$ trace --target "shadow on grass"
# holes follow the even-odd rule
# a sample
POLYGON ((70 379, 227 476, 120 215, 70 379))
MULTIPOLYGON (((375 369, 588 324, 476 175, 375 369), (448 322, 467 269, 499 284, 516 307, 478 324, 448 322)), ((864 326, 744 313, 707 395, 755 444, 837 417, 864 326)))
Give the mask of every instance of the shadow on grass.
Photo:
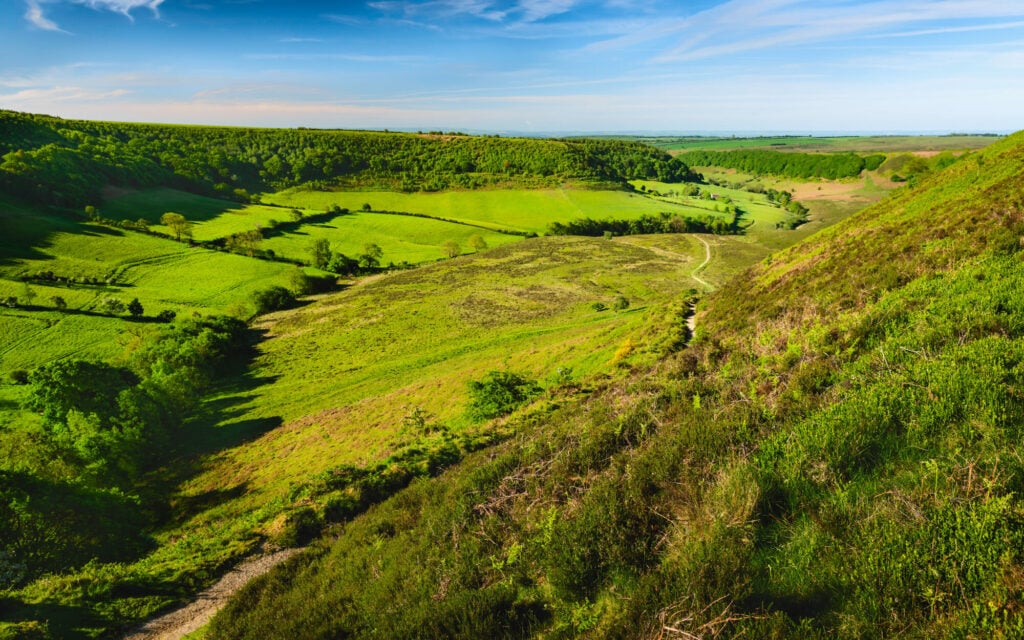
POLYGON ((754 611, 762 610, 781 611, 794 621, 810 618, 818 618, 828 613, 834 606, 838 594, 829 592, 823 589, 819 589, 806 594, 752 594, 742 602, 743 609, 754 611))
POLYGON ((246 490, 243 485, 208 493, 194 498, 173 498, 181 484, 204 470, 208 456, 245 444, 280 426, 284 422, 280 416, 267 416, 247 418, 247 408, 261 387, 272 383, 278 378, 271 376, 259 376, 246 369, 256 352, 248 353, 245 363, 237 363, 235 375, 223 379, 202 403, 199 411, 184 427, 169 457, 172 461, 148 476, 150 490, 170 501, 161 519, 179 521, 191 515, 241 495, 246 490))
POLYGON ((31 604, 16 600, 0 598, 0 618, 13 628, 4 629, 4 638, 62 638, 73 640, 96 637, 88 630, 107 626, 109 622, 87 607, 47 602, 31 604))
POLYGON ((166 187, 157 187, 123 195, 109 200, 100 207, 100 213, 105 218, 116 220, 125 219, 134 220, 143 219, 152 224, 158 224, 162 215, 167 212, 174 212, 185 216, 192 223, 208 221, 230 212, 240 213, 248 204, 201 195, 166 187))
POLYGON ((91 225, 87 225, 71 211, 37 206, 12 200, 4 200, 0 194, 0 266, 14 266, 25 260, 41 261, 52 260, 53 256, 46 254, 43 250, 53 245, 53 237, 60 232, 94 237, 123 235, 122 231, 91 225))
POLYGON ((214 489, 195 495, 183 495, 172 498, 169 504, 170 520, 176 524, 181 524, 194 515, 215 507, 223 502, 239 498, 247 492, 249 484, 243 483, 227 489, 214 489))

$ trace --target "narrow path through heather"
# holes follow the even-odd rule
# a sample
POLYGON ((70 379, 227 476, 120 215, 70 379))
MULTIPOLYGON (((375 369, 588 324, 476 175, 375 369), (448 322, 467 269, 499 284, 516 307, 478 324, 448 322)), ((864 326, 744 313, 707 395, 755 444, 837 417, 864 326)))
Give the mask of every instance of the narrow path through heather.
POLYGON ((250 580, 263 574, 303 549, 300 548, 282 550, 274 553, 252 557, 245 560, 221 578, 216 584, 199 594, 193 602, 185 606, 152 619, 143 624, 125 636, 125 640, 177 640, 202 627, 226 604, 229 598, 250 580))

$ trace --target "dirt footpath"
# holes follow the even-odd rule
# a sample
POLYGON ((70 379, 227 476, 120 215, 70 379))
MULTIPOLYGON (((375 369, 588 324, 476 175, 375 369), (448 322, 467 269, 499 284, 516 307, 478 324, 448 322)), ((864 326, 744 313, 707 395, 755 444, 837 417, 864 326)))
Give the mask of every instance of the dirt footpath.
POLYGON ((250 580, 267 572, 272 568, 302 550, 303 549, 287 549, 270 554, 247 559, 229 572, 214 585, 197 596, 196 600, 186 606, 150 620, 127 635, 124 640, 177 640, 205 625, 226 603, 229 598, 250 580))

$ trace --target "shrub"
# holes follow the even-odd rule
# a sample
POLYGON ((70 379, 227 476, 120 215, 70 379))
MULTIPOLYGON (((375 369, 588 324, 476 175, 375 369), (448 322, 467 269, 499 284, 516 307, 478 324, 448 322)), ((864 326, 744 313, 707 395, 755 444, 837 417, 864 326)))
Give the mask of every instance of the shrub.
POLYGON ((288 308, 294 305, 296 301, 295 295, 289 290, 280 286, 272 286, 272 287, 258 291, 253 296, 253 302, 255 306, 255 313, 258 315, 288 308))
POLYGON ((467 414, 475 421, 482 421, 508 414, 534 397, 542 391, 536 382, 513 372, 503 371, 491 371, 480 381, 470 381, 468 385, 470 398, 467 414))
POLYGON ((19 370, 14 370, 9 373, 9 378, 11 383, 17 385, 23 385, 28 383, 29 379, 29 373, 25 370, 17 369, 19 370))

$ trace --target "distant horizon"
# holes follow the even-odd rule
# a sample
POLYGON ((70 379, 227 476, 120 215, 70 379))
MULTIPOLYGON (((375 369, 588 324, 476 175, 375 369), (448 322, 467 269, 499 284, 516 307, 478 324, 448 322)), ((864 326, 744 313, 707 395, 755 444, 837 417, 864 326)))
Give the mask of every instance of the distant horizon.
MULTIPOLYGON (((293 126, 267 126, 205 122, 170 122, 111 119, 81 118, 60 115, 56 113, 39 113, 27 112, 37 116, 53 117, 65 120, 79 120, 160 126, 180 126, 329 131, 386 132, 416 134, 437 134, 444 135, 457 134, 475 136, 495 136, 541 138, 604 137, 630 137, 659 138, 664 137, 729 139, 788 138, 887 137, 947 137, 966 136, 1003 137, 1014 134, 1019 130, 961 131, 956 130, 880 131, 756 131, 725 131, 621 130, 602 130, 530 131, 461 129, 453 127, 399 127, 372 128, 337 126, 315 126, 298 124, 293 126)), ((8 109, 0 105, 0 110, 8 109)))
POLYGON ((534 136, 549 132, 844 132, 901 132, 1014 131, 1024 128, 1024 84, 1015 80, 1024 77, 1024 3, 1019 0, 710 0, 356 0, 8 0, 0 4, 0 108, 82 119, 190 124, 358 129, 512 131, 534 136))

